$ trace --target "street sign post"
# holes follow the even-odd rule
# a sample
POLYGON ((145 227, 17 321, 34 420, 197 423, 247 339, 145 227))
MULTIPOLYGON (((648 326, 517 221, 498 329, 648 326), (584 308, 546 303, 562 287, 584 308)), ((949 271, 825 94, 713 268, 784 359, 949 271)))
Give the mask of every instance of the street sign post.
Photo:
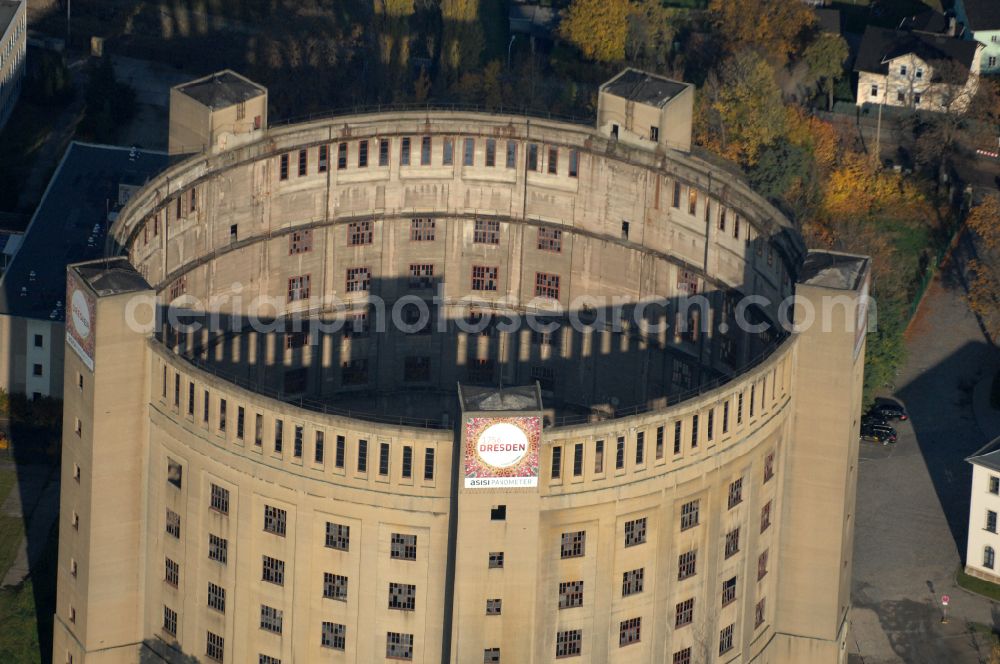
POLYGON ((942 595, 941 599, 942 609, 942 617, 941 622, 945 624, 948 623, 947 612, 947 608, 950 602, 950 597, 947 595, 942 595))

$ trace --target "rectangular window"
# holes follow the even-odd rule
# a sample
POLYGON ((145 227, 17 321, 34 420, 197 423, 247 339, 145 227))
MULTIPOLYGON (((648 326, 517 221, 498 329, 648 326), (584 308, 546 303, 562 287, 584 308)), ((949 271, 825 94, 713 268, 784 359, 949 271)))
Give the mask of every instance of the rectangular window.
POLYGON ((166 533, 176 538, 180 539, 180 515, 168 508, 166 508, 166 533))
POLYGON ((990 476, 989 481, 989 489, 988 489, 991 494, 1000 494, 1000 477, 994 476, 990 476))
POLYGON ((547 172, 550 174, 557 174, 558 160, 558 148, 550 147, 548 151, 547 172))
POLYGON ((262 557, 262 580, 276 585, 283 586, 285 566, 284 561, 264 555, 262 557))
POLYGON ((225 612, 225 589, 209 581, 208 586, 208 593, 207 606, 223 613, 225 612))
POLYGON ((680 209, 681 197, 681 184, 676 181, 674 183, 672 197, 672 207, 676 209, 680 209))
POLYGON ((580 579, 579 581, 559 582, 559 609, 579 607, 583 605, 583 596, 584 582, 580 579))
POLYGON ((624 469, 625 465, 625 438, 619 435, 616 445, 616 452, 615 465, 616 469, 624 469))
POLYGON ((619 646, 622 647, 639 642, 641 638, 641 618, 638 617, 625 620, 620 622, 620 633, 619 646))
POLYGON ((224 657, 224 638, 208 630, 206 640, 206 655, 210 660, 222 662, 224 657))
POLYGON ((586 531, 576 531, 561 534, 561 546, 560 557, 563 559, 585 556, 586 531))
POLYGON ((386 647, 386 657, 391 659, 412 660, 413 652, 413 635, 393 632, 387 632, 386 647))
POLYGON ((283 181, 288 179, 289 175, 289 155, 286 153, 279 156, 279 179, 283 181))
POLYGON ((537 172, 539 169, 539 146, 533 143, 528 145, 528 170, 537 172))
POLYGON ((699 524, 699 500, 693 500, 682 505, 681 510, 681 519, 680 528, 683 531, 696 526, 699 524))
POLYGON ((559 296, 560 275, 537 272, 535 279, 535 296, 548 299, 558 300, 559 296))
POLYGON ((714 414, 715 410, 713 408, 708 411, 707 422, 707 429, 706 433, 707 439, 710 443, 714 437, 714 414))
POLYGON ((506 168, 513 169, 516 167, 517 153, 517 141, 507 141, 506 146, 506 168))
POLYGON ((176 588, 179 584, 179 564, 169 558, 165 558, 165 582, 176 588))
POLYGON ((642 592, 643 588, 644 568, 640 568, 629 571, 623 573, 622 593, 622 597, 625 597, 640 593, 642 592))
POLYGON ((765 456, 764 463, 763 478, 763 482, 766 483, 774 477, 774 451, 765 456))
POLYGON ((397 610, 410 611, 415 610, 415 585, 389 582, 389 591, 388 608, 397 610))
POLYGON ((491 599, 486 599, 486 615, 501 615, 502 611, 502 600, 498 598, 491 599))
POLYGON ((725 558, 729 558, 739 552, 740 532, 740 528, 738 527, 726 534, 725 541, 725 558))
POLYGON ((353 292, 364 292, 369 291, 371 275, 370 268, 366 267, 356 267, 346 269, 346 291, 350 293, 353 292))
POLYGON ((287 513, 285 510, 268 505, 265 505, 263 531, 284 537, 286 533, 287 513))
POLYGON ((696 215, 698 194, 696 189, 692 187, 689 187, 688 194, 688 212, 691 216, 696 215))
POLYGON ((474 160, 475 140, 472 138, 465 138, 463 142, 463 166, 474 166, 474 160))
POLYGON ((287 302, 301 301, 310 298, 310 275, 300 275, 288 278, 287 302))
POLYGON ((210 508, 223 514, 229 514, 229 490, 215 484, 211 484, 210 495, 210 508))
POLYGON ((175 637, 177 633, 177 613, 173 610, 166 606, 164 606, 163 630, 168 634, 175 637))
POLYGON ((337 167, 338 170, 345 170, 348 165, 348 145, 345 141, 338 144, 337 167))
POLYGON ((486 291, 495 292, 498 288, 498 272, 499 268, 495 266, 472 266, 472 290, 479 291, 486 291))
POLYGON ((400 162, 402 166, 410 166, 410 155, 411 141, 410 137, 402 137, 400 149, 400 162))
POLYGON ((658 142, 659 138, 659 127, 655 126, 650 126, 650 140, 654 142, 658 142))
POLYGON ((357 470, 359 473, 363 473, 367 472, 367 440, 359 439, 358 443, 357 466, 357 470))
MULTIPOLYGON (((188 415, 193 416, 195 408, 195 388, 193 382, 189 382, 188 393, 187 411, 188 415)), ((82 381, 82 375, 81 378, 82 381)))
POLYGON ((659 425, 656 429, 655 452, 655 458, 658 460, 663 458, 664 452, 664 427, 659 425))
POLYGON ((595 446, 595 474, 603 474, 604 448, 604 440, 597 440, 595 446))
POLYGON ((681 444, 682 422, 678 420, 674 425, 674 435, 673 454, 680 454, 681 450, 681 444))
POLYGON ((729 427, 729 408, 730 404, 728 400, 723 405, 723 420, 722 424, 723 434, 728 433, 729 427))
POLYGON ((390 540, 390 558, 400 560, 415 561, 417 554, 417 536, 397 533, 392 533, 390 540))
POLYGON ((403 446, 402 465, 402 477, 408 479, 412 477, 412 446, 403 446))
POLYGON ((244 438, 245 430, 245 410, 243 406, 239 406, 237 412, 237 425, 236 434, 237 438, 241 440, 244 438))
POLYGON ((537 246, 539 250, 554 252, 558 253, 561 252, 561 240, 562 230, 544 227, 539 227, 537 237, 537 246))
POLYGON ((380 443, 379 450, 379 475, 384 476, 388 476, 389 472, 390 458, 390 449, 388 443, 380 443))
POLYGON ((761 507, 760 532, 763 533, 770 526, 771 520, 771 511, 772 501, 770 500, 761 507))
POLYGON ((696 574, 697 552, 698 551, 694 550, 680 554, 678 561, 678 580, 688 579, 696 574))
POLYGON ((435 240, 435 220, 431 218, 416 218, 411 219, 410 230, 410 237, 411 241, 431 241, 435 240))
POLYGON ((348 594, 348 577, 327 572, 324 573, 323 597, 340 601, 346 601, 348 594))
POLYGON ((368 245, 373 243, 373 221, 360 221, 358 222, 352 222, 348 224, 348 244, 352 246, 368 245))
POLYGON ((734 576, 723 582, 722 586, 721 601, 721 605, 724 607, 733 602, 736 597, 737 578, 734 576))
POLYGON ((636 432, 636 450, 635 461, 637 465, 644 464, 644 432, 636 432))
POLYGON ((733 648, 733 641, 734 625, 730 625, 720 630, 719 654, 721 655, 727 652, 733 648))
MULTIPOLYGON (((997 511, 988 510, 987 513, 986 524, 985 529, 990 532, 995 533, 997 532, 997 511)), ((169 519, 168 520, 168 533, 170 524, 169 519)), ((168 518, 170 514, 168 509, 168 518)), ((179 528, 179 521, 178 523, 178 530, 179 528)))
POLYGON ((425 448, 424 480, 433 480, 434 476, 434 462, 435 452, 434 448, 425 448))
POLYGON ((500 504, 502 505, 495 505, 491 507, 490 515, 491 521, 506 521, 506 505, 500 504))
POLYGON ((304 431, 302 425, 295 425, 294 429, 293 452, 293 456, 296 458, 301 458, 303 451, 303 441, 304 431))
POLYGON ((758 572, 757 576, 759 582, 761 580, 767 575, 768 569, 768 550, 765 550, 759 555, 758 560, 758 572))
POLYGON ((389 166, 389 147, 390 149, 389 139, 379 139, 379 167, 385 167, 389 166))
POLYGON ((369 141, 366 139, 358 142, 358 167, 365 168, 368 166, 369 152, 369 141))
POLYGON ((556 658, 578 656, 581 654, 582 642, 582 630, 577 629, 573 630, 558 631, 556 642, 556 658))
POLYGON ((315 431, 314 462, 321 465, 324 461, 324 432, 320 431, 315 431))
POLYGON ((298 156, 298 176, 303 176, 307 175, 308 157, 308 151, 305 149, 300 149, 298 156))
POLYGON ((183 469, 180 463, 168 457, 167 481, 179 489, 182 485, 182 481, 183 469))
POLYGON ((454 155, 454 139, 445 137, 447 138, 443 138, 443 145, 442 162, 444 166, 449 166, 453 165, 454 155))
POLYGON ((743 416, 744 392, 739 392, 737 399, 737 425, 742 424, 743 416))
POLYGON ((679 628, 691 624, 693 621, 693 611, 694 599, 692 598, 683 601, 676 604, 675 609, 675 628, 679 628))
POLYGON ((330 622, 322 622, 321 642, 321 646, 343 651, 346 647, 346 626, 342 624, 330 622))
POLYGON ((321 145, 318 149, 318 172, 322 173, 328 171, 329 155, 329 146, 325 145, 321 145))
POLYGON ((761 598, 755 606, 755 613, 754 626, 755 628, 759 627, 764 623, 765 617, 765 598, 761 598))
POLYGON ((488 567, 492 569, 500 569, 504 567, 504 552, 490 552, 488 560, 488 567))
POLYGON ((551 470, 550 474, 552 479, 557 479, 561 477, 561 465, 562 461, 561 456, 562 450, 561 446, 554 446, 552 449, 551 466, 551 470))
POLYGON ((311 251, 312 247, 312 229, 303 230, 292 232, 289 236, 289 255, 295 255, 311 251))
POLYGON ((646 539, 647 520, 645 516, 637 519, 625 522, 625 534, 624 547, 630 547, 645 543, 646 539))
POLYGON ((741 477, 729 484, 728 503, 728 509, 732 509, 743 501, 742 495, 743 481, 741 477))
POLYGON ((220 431, 225 431, 227 422, 227 403, 226 399, 220 399, 219 406, 219 421, 218 425, 220 431))
POLYGON ((582 443, 578 443, 574 445, 573 468, 573 477, 581 477, 583 473, 583 465, 584 447, 582 443))
POLYGON ((576 148, 569 151, 569 176, 572 178, 577 178, 579 173, 579 152, 576 148))
POLYGON ((691 447, 695 449, 698 445, 699 423, 699 415, 695 414, 692 418, 691 441, 691 447))
POLYGON ((481 219, 474 219, 474 232, 473 239, 474 243, 499 245, 500 241, 500 222, 497 220, 481 219))
POLYGON ((423 136, 421 139, 421 166, 427 166, 431 164, 432 140, 430 136, 423 136))
POLYGON ((281 634, 283 626, 283 611, 266 605, 261 605, 260 624, 260 629, 277 634, 281 634))
POLYGON ((227 563, 228 555, 228 540, 217 536, 213 534, 209 534, 209 538, 208 557, 212 560, 225 564, 227 563))
POLYGON ((283 421, 279 419, 275 420, 274 437, 274 453, 280 454, 283 449, 283 421))
POLYGON ((489 138, 486 141, 486 156, 485 158, 487 167, 495 167, 496 157, 496 143, 495 139, 489 138))
POLYGON ((345 437, 340 435, 336 436, 335 451, 335 467, 340 468, 344 468, 345 458, 345 437))

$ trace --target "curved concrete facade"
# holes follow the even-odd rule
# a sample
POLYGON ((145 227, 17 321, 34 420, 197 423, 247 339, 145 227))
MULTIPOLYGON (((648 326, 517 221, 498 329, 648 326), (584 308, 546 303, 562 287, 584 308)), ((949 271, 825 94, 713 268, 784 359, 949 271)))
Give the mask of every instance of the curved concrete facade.
POLYGON ((814 266, 783 217, 730 175, 688 155, 623 146, 582 127, 525 118, 442 112, 356 116, 274 129, 261 142, 179 163, 137 193, 112 229, 124 258, 71 269, 92 343, 68 341, 63 486, 55 657, 80 662, 184 661, 183 655, 227 662, 550 662, 840 662, 845 652, 864 315, 856 300, 867 284, 867 261, 854 257, 818 257, 852 266, 844 284, 814 266), (541 429, 534 488, 484 489, 463 487, 463 413, 453 388, 456 384, 539 385, 541 429), (272 331, 251 330, 242 323, 223 333, 133 329, 123 323, 139 296, 164 306, 180 297, 231 322, 238 312, 279 319, 301 313, 309 327, 371 314, 376 297, 390 310, 406 297, 426 302, 443 327, 423 333, 319 331, 306 342, 283 322, 272 331), (794 293, 816 309, 832 294, 856 298, 832 312, 832 329, 741 333, 735 321, 741 297, 758 295, 757 320, 775 321, 782 299, 794 293), (601 326, 559 332, 558 341, 529 330, 464 333, 457 322, 503 310, 561 321, 611 312, 601 326), (646 319, 677 324, 692 314, 681 305, 693 294, 705 296, 695 316, 704 330, 647 332, 637 324, 616 327, 612 297, 627 311, 653 297, 664 304, 646 319))

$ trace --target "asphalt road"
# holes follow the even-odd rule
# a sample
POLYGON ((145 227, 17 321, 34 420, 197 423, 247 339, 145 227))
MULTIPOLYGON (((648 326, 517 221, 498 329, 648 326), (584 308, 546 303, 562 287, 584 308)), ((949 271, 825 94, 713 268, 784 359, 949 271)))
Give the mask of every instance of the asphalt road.
POLYGON ((996 363, 996 352, 984 339, 977 322, 964 301, 962 288, 946 276, 933 283, 907 336, 908 358, 898 376, 892 396, 905 404, 911 415, 910 422, 898 423, 899 441, 891 447, 861 441, 854 561, 852 634, 849 641, 852 664, 930 664, 988 662, 989 638, 969 627, 974 622, 987 628, 1000 624, 1000 606, 956 587, 953 576, 964 559, 971 469, 964 459, 986 442, 972 410, 972 388, 996 363), (942 625, 941 595, 950 595, 949 622, 942 625))

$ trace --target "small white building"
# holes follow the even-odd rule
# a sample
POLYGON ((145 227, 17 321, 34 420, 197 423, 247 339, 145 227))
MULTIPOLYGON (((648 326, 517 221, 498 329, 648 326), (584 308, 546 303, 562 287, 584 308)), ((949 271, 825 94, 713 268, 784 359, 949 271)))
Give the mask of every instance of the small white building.
POLYGON ((978 90, 981 51, 983 47, 975 41, 966 40, 947 34, 936 34, 914 30, 892 30, 868 26, 862 38, 855 64, 855 70, 858 74, 856 104, 861 107, 867 104, 891 106, 938 112, 964 112, 978 90))
POLYGON ((997 554, 1000 549, 1000 531, 998 531, 998 515, 1000 515, 1000 436, 966 459, 973 466, 973 470, 965 570, 967 574, 995 583, 1000 584, 1000 569, 998 565, 997 554))

